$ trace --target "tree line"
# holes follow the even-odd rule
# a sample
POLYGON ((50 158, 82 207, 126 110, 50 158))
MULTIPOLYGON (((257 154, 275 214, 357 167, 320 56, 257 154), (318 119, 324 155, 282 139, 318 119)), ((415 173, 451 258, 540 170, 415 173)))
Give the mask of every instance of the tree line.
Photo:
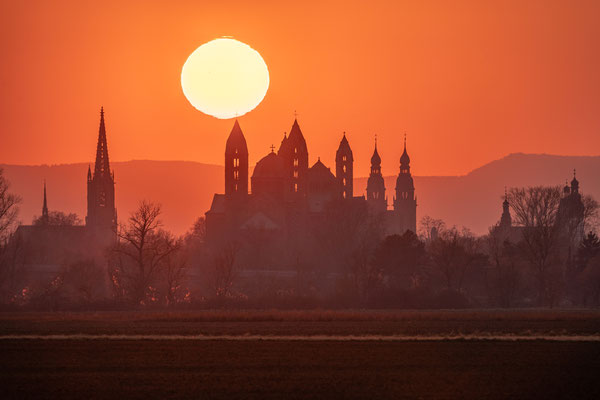
MULTIPOLYGON (((249 227, 238 235, 216 243, 207 243, 205 219, 199 217, 187 233, 179 237, 166 230, 161 221, 162 209, 159 204, 144 200, 117 229, 115 242, 103 250, 100 256, 63 255, 60 267, 48 281, 34 284, 25 266, 35 263, 42 265, 53 249, 28 248, 15 234, 20 198, 10 192, 10 186, 0 170, 0 301, 4 307, 21 307, 34 309, 175 307, 306 308, 318 307, 343 308, 580 307, 600 307, 600 240, 597 235, 598 203, 588 195, 583 197, 584 210, 581 215, 564 219, 560 213, 561 190, 557 187, 512 188, 507 196, 513 219, 513 227, 492 226, 486 235, 476 236, 466 228, 447 226, 444 221, 426 216, 421 219, 419 232, 386 235, 385 220, 363 208, 350 207, 347 202, 330 203, 323 219, 309 232, 292 232, 286 237, 259 226, 249 227)), ((57 226, 81 225, 81 219, 74 214, 53 212, 45 223, 57 226)), ((36 218, 33 225, 42 223, 36 218)))

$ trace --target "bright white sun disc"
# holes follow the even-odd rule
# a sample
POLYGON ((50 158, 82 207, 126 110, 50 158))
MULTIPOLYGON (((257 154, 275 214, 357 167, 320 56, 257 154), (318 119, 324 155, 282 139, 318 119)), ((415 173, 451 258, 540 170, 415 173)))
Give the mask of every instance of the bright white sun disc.
POLYGON ((227 119, 243 115, 258 106, 265 96, 269 86, 269 74, 267 66, 260 54, 249 46, 237 40, 229 38, 219 38, 206 43, 197 48, 187 59, 182 69, 181 78, 181 83, 184 94, 190 103, 197 109, 204 113, 220 119, 227 119))

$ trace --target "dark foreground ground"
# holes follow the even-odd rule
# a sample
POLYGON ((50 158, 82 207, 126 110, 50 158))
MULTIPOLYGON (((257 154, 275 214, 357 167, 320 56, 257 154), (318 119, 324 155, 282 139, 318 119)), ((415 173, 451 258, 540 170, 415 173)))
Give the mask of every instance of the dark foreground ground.
POLYGON ((74 399, 97 398, 150 398, 281 399, 304 398, 454 398, 491 399, 514 398, 549 399, 553 398, 600 399, 600 345, 591 343, 539 342, 315 342, 257 341, 249 342, 227 341, 72 341, 30 341, 11 340, 0 342, 1 359, 0 385, 3 399, 51 398, 74 399))
POLYGON ((598 339, 600 335, 600 312, 534 311, 523 312, 465 311, 461 312, 209 312, 161 313, 77 313, 54 314, 0 313, 0 399, 56 398, 65 399, 109 398, 113 400, 131 398, 148 399, 181 398, 210 399, 377 398, 459 398, 482 399, 525 398, 538 399, 600 399, 600 341, 504 341, 497 340, 377 341, 343 340, 344 335, 486 336, 537 335, 574 338, 580 335, 598 339), (164 340, 172 334, 183 335, 300 335, 341 335, 340 340, 164 340), (155 340, 107 339, 22 339, 22 335, 54 335, 58 334, 115 335, 150 334, 159 336, 155 340))

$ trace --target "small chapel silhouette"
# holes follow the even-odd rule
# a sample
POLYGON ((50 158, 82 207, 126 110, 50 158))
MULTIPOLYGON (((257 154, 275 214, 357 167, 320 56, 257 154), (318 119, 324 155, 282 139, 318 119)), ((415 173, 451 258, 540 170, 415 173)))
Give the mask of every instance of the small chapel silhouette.
POLYGON ((250 180, 251 187, 249 192, 248 145, 237 119, 225 145, 225 194, 214 194, 211 207, 206 213, 206 227, 207 241, 214 242, 236 238, 251 227, 274 232, 279 236, 289 237, 303 231, 310 231, 331 207, 342 206, 356 209, 367 208, 369 213, 382 218, 386 234, 402 234, 409 230, 416 233, 416 210, 417 204, 414 185, 410 170, 410 160, 406 148, 406 136, 404 142, 404 151, 400 159, 400 171, 397 178, 392 210, 388 210, 384 181, 381 170, 381 161, 376 142, 371 162, 371 169, 367 187, 367 196, 353 196, 353 153, 345 133, 336 152, 336 162, 335 175, 319 160, 310 168, 307 144, 296 118, 288 135, 285 134, 277 152, 272 145, 270 153, 257 162, 250 180))

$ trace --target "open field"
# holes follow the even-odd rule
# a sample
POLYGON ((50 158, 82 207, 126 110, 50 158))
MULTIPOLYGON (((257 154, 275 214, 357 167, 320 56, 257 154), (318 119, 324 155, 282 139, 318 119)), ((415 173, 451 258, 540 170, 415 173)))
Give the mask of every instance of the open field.
POLYGON ((564 341, 561 337, 600 337, 600 313, 596 311, 562 311, 529 310, 525 311, 450 311, 412 312, 398 311, 226 312, 55 313, 0 313, 0 386, 3 399, 45 398, 206 398, 225 399, 248 398, 508 398, 600 398, 600 341, 564 341), (462 340, 459 335, 487 335, 506 337, 513 335, 544 335, 557 340, 462 340), (416 336, 425 339, 438 335, 443 337, 433 340, 372 340, 374 335, 416 336), (67 335, 62 339, 23 339, 23 335, 67 335), (230 335, 241 340, 210 339, 210 335, 230 335), (96 339, 68 339, 75 334, 93 335, 96 339), (155 335, 151 340, 135 338, 131 335, 155 335), (347 340, 348 335, 364 336, 365 340, 347 340), (123 335, 107 340, 96 336, 101 335, 123 335), (298 336, 314 337, 310 340, 297 340, 298 336), (313 335, 330 336, 326 341, 313 335), (202 340, 194 339, 193 335, 204 335, 202 340), (177 339, 172 335, 183 335, 186 339, 177 339), (248 335, 264 336, 262 340, 248 335), (284 336, 296 336, 293 341, 284 336))
POLYGON ((559 310, 519 310, 515 311, 493 310, 461 310, 457 311, 224 311, 134 312, 34 313, 0 313, 0 335, 25 334, 118 334, 237 335, 255 334, 262 335, 418 335, 503 334, 526 335, 600 335, 600 310, 563 311, 559 310))
POLYGON ((206 342, 184 341, 66 341, 0 341, 2 364, 0 383, 4 399, 48 398, 204 398, 226 399, 249 398, 427 398, 537 398, 600 398, 598 375, 600 368, 600 348, 599 344, 552 342, 362 342, 264 342, 212 341, 206 342))

